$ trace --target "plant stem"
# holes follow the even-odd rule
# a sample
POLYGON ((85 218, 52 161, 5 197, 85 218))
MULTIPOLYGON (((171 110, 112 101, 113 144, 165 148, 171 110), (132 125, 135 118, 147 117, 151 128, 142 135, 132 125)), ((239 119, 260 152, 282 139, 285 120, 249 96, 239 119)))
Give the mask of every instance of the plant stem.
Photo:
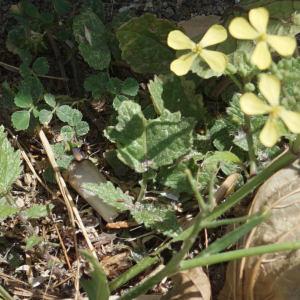
POLYGON ((139 183, 141 187, 139 195, 138 194, 137 202, 139 202, 143 200, 145 193, 145 192, 147 188, 148 179, 146 178, 144 174, 146 173, 143 173, 143 177, 141 181, 139 183))
POLYGON ((253 137, 251 131, 250 116, 244 114, 245 119, 245 123, 244 130, 246 135, 246 139, 248 146, 248 151, 250 163, 250 178, 255 175, 257 174, 257 170, 255 154, 254 149, 253 137))
POLYGON ((239 81, 233 74, 228 71, 225 71, 226 75, 227 75, 232 79, 239 89, 241 93, 243 93, 243 89, 244 90, 242 85, 239 81))

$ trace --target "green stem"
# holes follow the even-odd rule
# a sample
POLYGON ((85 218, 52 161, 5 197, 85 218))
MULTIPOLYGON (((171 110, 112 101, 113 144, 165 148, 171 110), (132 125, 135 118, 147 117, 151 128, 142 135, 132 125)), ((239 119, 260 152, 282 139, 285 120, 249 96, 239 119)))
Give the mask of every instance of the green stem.
POLYGON ((245 123, 244 130, 246 135, 246 139, 248 146, 248 151, 250 163, 250 178, 255 175, 257 174, 257 170, 255 154, 254 149, 253 136, 252 136, 250 120, 250 116, 244 114, 245 119, 245 123))
POLYGON ((139 195, 138 194, 137 202, 139 202, 143 200, 147 187, 147 184, 148 180, 145 176, 145 173, 143 173, 143 177, 141 181, 139 182, 141 187, 139 195))
POLYGON ((292 152, 295 154, 299 154, 300 152, 300 134, 298 134, 295 141, 294 142, 292 146, 292 152))
POLYGON ((225 71, 226 75, 227 75, 232 79, 239 89, 241 93, 243 93, 243 89, 244 90, 242 85, 234 75, 228 71, 225 71))
POLYGON ((192 268, 215 264, 232 260, 240 259, 246 257, 281 251, 291 250, 295 250, 300 248, 300 240, 295 242, 291 242, 276 244, 272 244, 261 246, 254 247, 246 249, 243 249, 220 253, 206 257, 201 257, 190 260, 186 260, 181 262, 179 271, 187 270, 192 268))
MULTIPOLYGON (((234 194, 223 203, 221 204, 210 213, 208 215, 202 222, 202 226, 206 225, 205 222, 213 221, 220 216, 246 196, 250 192, 265 181, 272 175, 277 171, 289 164, 293 162, 297 157, 296 155, 289 151, 288 151, 276 160, 268 167, 259 174, 251 179, 234 194)), ((120 287, 125 283, 146 269, 151 265, 159 260, 157 257, 155 258, 148 257, 142 261, 138 264, 134 266, 129 270, 125 272, 120 276, 114 280, 109 284, 111 292, 120 287)), ((189 234, 193 227, 191 227, 183 232, 177 237, 172 240, 174 241, 185 240, 189 234)), ((155 255, 159 253, 163 249, 169 245, 165 245, 159 249, 152 254, 155 255)), ((198 215, 195 220, 197 223, 197 219, 201 217, 201 215, 198 215)))

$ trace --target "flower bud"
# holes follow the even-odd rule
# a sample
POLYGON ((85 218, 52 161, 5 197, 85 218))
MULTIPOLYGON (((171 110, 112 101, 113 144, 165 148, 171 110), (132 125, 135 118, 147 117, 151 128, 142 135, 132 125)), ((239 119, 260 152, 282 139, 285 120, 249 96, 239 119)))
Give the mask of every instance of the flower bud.
POLYGON ((232 64, 230 63, 228 63, 227 68, 227 72, 228 70, 231 74, 235 74, 237 71, 236 67, 232 64))
POLYGON ((244 87, 245 91, 250 92, 251 92, 255 91, 255 87, 253 83, 247 83, 244 87))

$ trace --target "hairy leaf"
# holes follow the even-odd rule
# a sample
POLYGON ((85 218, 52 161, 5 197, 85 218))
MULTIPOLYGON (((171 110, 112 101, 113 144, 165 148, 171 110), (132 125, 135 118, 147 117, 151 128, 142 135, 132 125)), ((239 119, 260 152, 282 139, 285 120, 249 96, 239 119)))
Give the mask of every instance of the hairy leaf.
POLYGON ((55 205, 51 204, 45 205, 41 204, 39 205, 34 205, 27 210, 25 211, 23 211, 23 213, 28 219, 33 218, 39 218, 47 216, 51 210, 54 206, 55 205))

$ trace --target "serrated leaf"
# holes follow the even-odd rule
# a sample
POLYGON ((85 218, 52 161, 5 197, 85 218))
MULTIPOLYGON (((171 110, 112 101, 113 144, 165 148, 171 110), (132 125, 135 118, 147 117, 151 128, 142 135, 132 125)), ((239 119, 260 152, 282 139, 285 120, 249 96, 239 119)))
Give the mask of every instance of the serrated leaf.
POLYGON ((101 0, 85 0, 82 6, 82 10, 88 10, 93 11, 102 22, 104 22, 105 11, 104 10, 104 6, 101 0))
POLYGON ((25 9, 26 14, 33 18, 38 18, 38 11, 36 6, 32 4, 28 3, 25 9))
POLYGON ((22 92, 18 92, 15 97, 14 100, 16 106, 24 108, 28 108, 32 106, 33 102, 32 97, 30 93, 25 91, 20 91, 22 92))
POLYGON ((40 111, 39 115, 39 119, 42 124, 45 125, 50 122, 53 116, 53 113, 51 111, 43 109, 43 110, 40 111))
POLYGON ((28 219, 32 218, 36 218, 35 219, 47 216, 54 207, 54 205, 53 204, 49 204, 45 205, 43 204, 37 205, 35 204, 27 210, 23 211, 23 213, 28 219))
POLYGON ((22 81, 22 85, 19 87, 19 91, 23 91, 28 92, 31 94, 33 102, 33 104, 36 104, 38 101, 43 91, 43 86, 39 80, 36 76, 32 76, 34 77, 26 78, 22 81))
POLYGON ((36 72, 38 74, 45 75, 49 70, 49 65, 47 59, 44 57, 39 57, 34 63, 32 67, 35 73, 36 72))
POLYGON ((105 28, 102 22, 94 12, 90 9, 86 9, 76 16, 73 23, 73 29, 76 40, 79 44, 79 48, 84 58, 90 66, 98 70, 101 70, 105 68, 109 65, 111 58, 111 54, 104 35, 105 33, 105 28), (90 41, 87 40, 85 36, 86 28, 89 30, 90 36, 90 41))
POLYGON ((126 78, 126 79, 123 84, 121 89, 121 93, 131 96, 133 96, 137 95, 138 89, 139 89, 139 85, 136 81, 135 79, 131 78, 126 78))
POLYGON ((30 116, 30 112, 28 111, 16 111, 18 112, 14 112, 11 119, 14 127, 17 129, 15 130, 24 130, 28 128, 29 124, 30 116))
POLYGON ((133 205, 131 197, 128 195, 124 194, 120 188, 115 188, 113 184, 112 183, 108 181, 107 183, 99 183, 98 185, 90 183, 86 183, 83 187, 91 191, 101 198, 107 204, 116 208, 121 212, 127 211, 132 209, 133 205), (125 200, 121 202, 117 200, 125 200))
POLYGON ((121 82, 120 79, 116 78, 112 78, 107 82, 106 86, 109 92, 111 92, 113 94, 118 94, 120 90, 121 86, 121 82))
MULTIPOLYGON (((8 217, 10 217, 17 212, 20 211, 20 208, 16 208, 10 205, 7 200, 6 200, 5 197, 1 198, 0 199, 0 221, 2 221, 6 219, 8 217)), ((0 195, 1 193, 1 184, 0 186, 0 195)), ((1 152, 0 154, 1 156, 1 152)))
POLYGON ((116 111, 117 110, 123 101, 129 100, 126 96, 120 95, 118 95, 114 98, 113 103, 113 107, 116 111))
POLYGON ((24 79, 29 78, 30 78, 32 73, 31 74, 31 70, 24 62, 22 65, 21 63, 20 69, 20 73, 21 75, 24 79))
POLYGON ((92 94, 94 98, 100 98, 102 91, 106 86, 106 85, 109 80, 109 78, 107 74, 105 73, 100 73, 96 75, 92 75, 87 78, 84 83, 84 88, 89 91, 92 91, 92 94))
POLYGON ((150 81, 149 90, 151 94, 151 98, 153 102, 156 112, 160 114, 164 108, 168 109, 169 111, 174 112, 180 111, 184 117, 192 117, 197 118, 198 122, 202 122, 206 110, 203 106, 203 99, 201 94, 195 94, 195 84, 192 80, 187 80, 183 77, 179 77, 174 75, 175 74, 171 74, 166 76, 162 75, 154 77, 154 81, 150 81))
POLYGON ((129 63, 134 71, 140 73, 170 73, 170 64, 175 58, 175 52, 171 48, 167 46, 167 37, 170 31, 178 29, 173 24, 166 20, 157 19, 154 15, 148 13, 138 18, 134 18, 127 23, 120 27, 116 34, 122 50, 122 58, 129 63))
POLYGON ((143 223, 148 228, 157 230, 159 232, 171 237, 176 237, 182 232, 181 228, 178 223, 176 218, 175 213, 169 206, 157 203, 152 204, 145 201, 141 201, 140 203, 136 203, 135 209, 131 210, 131 214, 138 223, 143 223))
POLYGON ((74 110, 69 106, 67 105, 64 105, 60 106, 57 110, 57 115, 61 121, 65 122, 69 122, 71 114, 72 114, 72 110, 74 110))
POLYGON ((75 133, 72 127, 68 126, 63 126, 61 129, 61 133, 62 137, 64 140, 71 139, 72 139, 75 133))
POLYGON ((53 15, 50 13, 42 13, 39 17, 39 18, 42 22, 46 24, 50 24, 53 20, 53 15))
POLYGON ((181 118, 179 113, 171 113, 165 109, 162 113, 160 117, 154 120, 146 120, 141 111, 141 107, 137 104, 131 101, 123 101, 118 110, 119 115, 117 127, 108 127, 105 131, 105 136, 118 145, 118 155, 119 159, 129 166, 137 171, 142 173, 148 170, 149 168, 154 169, 172 163, 177 158, 187 154, 190 150, 192 140, 191 136, 195 123, 194 118, 181 118))
POLYGON ((29 66, 32 60, 32 56, 30 52, 22 49, 18 49, 17 54, 18 54, 25 65, 29 66))
POLYGON ((82 286, 86 292, 90 300, 99 299, 104 300, 108 300, 110 295, 110 289, 109 291, 108 281, 104 272, 96 259, 90 254, 86 251, 82 250, 80 252, 85 258, 88 261, 93 265, 93 271, 90 271, 90 276, 91 274, 92 281, 84 280, 86 279, 81 279, 80 282, 82 286))
POLYGON ((13 183, 17 179, 18 179, 22 170, 22 167, 20 167, 21 161, 20 157, 21 157, 20 151, 18 150, 14 152, 13 148, 8 141, 6 132, 4 134, 4 127, 0 125, 0 183, 0 194, 10 190, 13 183))
POLYGON ((47 93, 49 94, 45 94, 44 97, 45 102, 49 105, 54 108, 56 105, 55 97, 51 94, 47 93))
POLYGON ((55 11, 59 14, 65 14, 70 8, 70 4, 65 0, 52 0, 55 11))
POLYGON ((25 249, 26 251, 33 247, 43 240, 43 237, 37 237, 34 235, 33 235, 29 237, 26 243, 25 249))
POLYGON ((83 121, 81 121, 81 123, 80 121, 76 127, 76 131, 79 136, 81 136, 87 134, 89 130, 89 126, 87 122, 83 121))
POLYGON ((82 113, 78 110, 76 109, 72 109, 71 114, 69 118, 68 123, 69 125, 74 126, 78 125, 82 118, 82 113))

